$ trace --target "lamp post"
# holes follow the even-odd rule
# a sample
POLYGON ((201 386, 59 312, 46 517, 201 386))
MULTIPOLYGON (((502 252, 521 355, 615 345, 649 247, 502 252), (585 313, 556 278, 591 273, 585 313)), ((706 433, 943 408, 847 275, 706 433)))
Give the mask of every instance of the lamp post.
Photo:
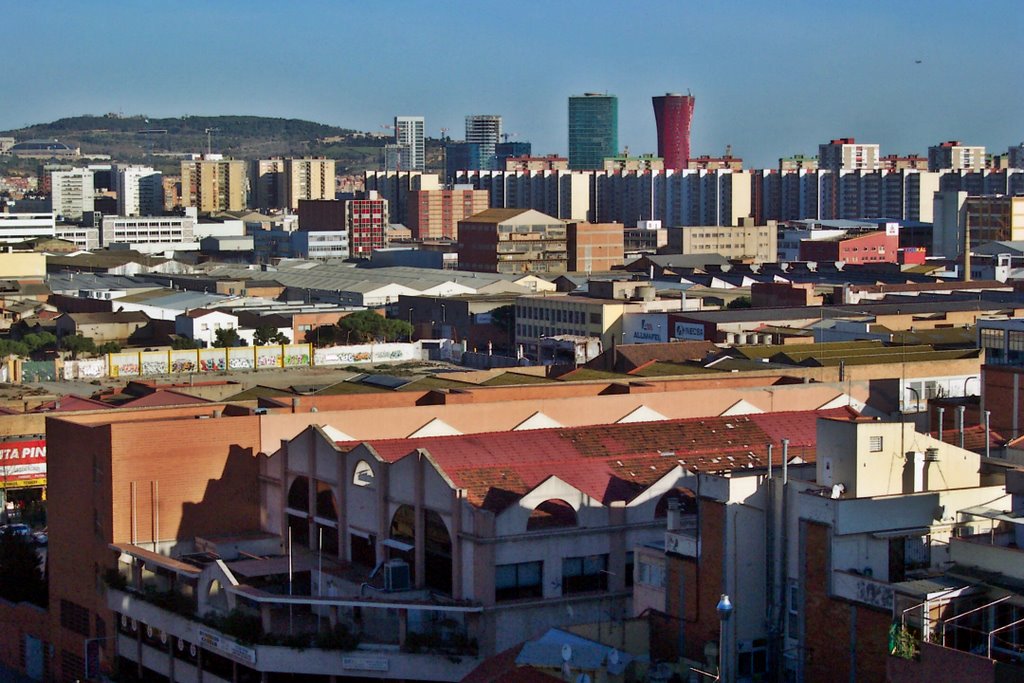
POLYGON ((726 671, 726 627, 734 609, 729 597, 727 594, 722 594, 716 608, 720 621, 719 665, 718 678, 726 683, 730 683, 733 680, 732 671, 726 671))

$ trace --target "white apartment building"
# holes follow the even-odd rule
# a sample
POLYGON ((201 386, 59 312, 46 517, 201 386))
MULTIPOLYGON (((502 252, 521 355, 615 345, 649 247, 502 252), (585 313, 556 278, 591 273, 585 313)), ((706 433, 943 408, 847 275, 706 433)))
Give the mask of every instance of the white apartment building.
POLYGON ((181 244, 189 244, 197 242, 194 232, 195 220, 190 217, 167 216, 151 217, 104 216, 100 230, 100 247, 108 247, 114 244, 127 244, 142 252, 152 251, 151 247, 160 246, 159 251, 163 251, 166 245, 175 245, 170 248, 181 248, 181 244))
POLYGON ((857 144, 854 138, 840 138, 833 140, 826 144, 819 145, 819 168, 832 171, 853 170, 878 170, 880 166, 879 144, 857 144))
POLYGON ((163 175, 151 167, 134 165, 132 166, 115 166, 112 170, 113 180, 117 194, 117 212, 119 216, 149 216, 158 215, 163 212, 163 175))
POLYGON ((94 210, 94 175, 92 170, 84 168, 77 168, 69 170, 53 171, 51 175, 51 201, 53 213, 64 220, 76 221, 82 219, 84 212, 90 212, 94 210))
POLYGON ((14 213, 0 212, 0 242, 19 241, 30 238, 41 237, 55 237, 55 213, 14 213))
POLYGON ((964 145, 957 141, 948 141, 929 147, 928 152, 928 165, 929 171, 938 171, 943 169, 966 170, 984 170, 986 165, 986 148, 982 146, 972 146, 964 145))
POLYGON ((399 171, 425 171, 425 152, 424 141, 425 121, 423 116, 396 116, 394 120, 395 138, 396 143, 399 147, 399 171))

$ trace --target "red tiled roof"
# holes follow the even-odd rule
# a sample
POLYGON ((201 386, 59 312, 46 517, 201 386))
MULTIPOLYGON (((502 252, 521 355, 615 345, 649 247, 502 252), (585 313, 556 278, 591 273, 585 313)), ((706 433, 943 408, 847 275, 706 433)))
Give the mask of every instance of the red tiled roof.
POLYGON ((809 462, 814 460, 817 433, 816 422, 819 417, 846 418, 857 416, 850 408, 762 414, 524 431, 365 441, 384 461, 395 462, 421 448, 458 487, 467 490, 470 503, 498 512, 553 475, 607 505, 615 500, 630 500, 677 465, 700 471, 721 471, 766 465, 767 443, 774 444, 773 464, 781 464, 781 438, 790 439, 789 455, 809 462))
POLYGON ((522 643, 486 659, 462 679, 462 683, 551 683, 562 680, 529 666, 517 667, 515 661, 523 647, 522 643))
MULTIPOLYGON (((985 447, 985 427, 981 425, 971 425, 964 428, 964 446, 965 450, 982 451, 985 447)), ((930 432, 931 436, 947 443, 959 446, 959 430, 955 428, 943 430, 941 437, 937 430, 930 432)), ((1000 434, 990 429, 989 434, 990 448, 1000 448, 1007 442, 1000 434)))

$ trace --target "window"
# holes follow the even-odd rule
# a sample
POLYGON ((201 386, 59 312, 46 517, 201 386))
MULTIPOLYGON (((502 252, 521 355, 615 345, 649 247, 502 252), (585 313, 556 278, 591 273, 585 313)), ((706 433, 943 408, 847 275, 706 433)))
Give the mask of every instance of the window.
POLYGON ((60 619, 62 627, 79 635, 89 637, 89 611, 84 607, 63 598, 60 604, 60 619))
POLYGON ((883 449, 883 436, 869 436, 869 452, 881 452, 883 449))
POLYGON ((543 562, 538 561, 513 564, 499 565, 495 566, 495 598, 498 602, 528 598, 537 598, 542 597, 543 562))
POLYGON ((738 668, 738 674, 740 678, 750 678, 767 673, 767 639, 756 639, 751 641, 740 641, 737 648, 738 652, 737 662, 738 668))
POLYGON ((607 578, 608 554, 564 558, 562 562, 562 595, 568 594, 593 591, 607 590, 607 578))
POLYGON ((642 561, 638 564, 637 581, 640 584, 660 588, 665 588, 665 569, 663 565, 642 561))
POLYGON ((632 551, 627 551, 625 560, 626 564, 625 571, 625 585, 627 588, 634 586, 635 569, 636 571, 635 562, 635 553, 632 551))

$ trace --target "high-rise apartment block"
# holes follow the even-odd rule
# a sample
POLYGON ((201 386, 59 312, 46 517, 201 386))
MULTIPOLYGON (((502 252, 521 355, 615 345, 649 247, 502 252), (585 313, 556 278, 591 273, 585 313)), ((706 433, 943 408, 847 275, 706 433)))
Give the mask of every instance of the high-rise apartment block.
POLYGON ((396 116, 394 120, 395 142, 398 146, 397 170, 404 171, 424 171, 425 165, 425 150, 424 141, 425 121, 423 116, 396 116))
POLYGON ((366 192, 377 192, 384 199, 388 201, 390 217, 393 222, 408 225, 409 221, 409 207, 410 195, 413 191, 439 189, 443 186, 437 174, 428 174, 419 172, 403 171, 367 171, 364 176, 364 188, 366 192))
POLYGON ((458 222, 488 209, 488 192, 481 190, 457 189, 439 189, 414 191, 410 193, 407 225, 411 231, 413 239, 458 239, 458 222))
POLYGON ((597 93, 587 93, 580 96, 570 96, 568 107, 568 145, 570 170, 599 170, 603 168, 603 159, 618 155, 618 101, 616 96, 597 93))
POLYGON ((928 171, 938 171, 943 169, 966 170, 977 170, 986 168, 985 146, 965 146, 958 141, 946 141, 928 148, 928 171))
POLYGON ((349 200, 345 202, 345 220, 349 238, 349 254, 354 257, 369 258, 373 250, 386 247, 386 228, 390 221, 388 201, 377 192, 369 191, 364 199, 349 200))
POLYGON ((90 212, 94 210, 94 196, 95 192, 93 171, 86 168, 75 168, 75 169, 55 171, 51 172, 51 200, 53 213, 58 217, 67 220, 75 221, 80 220, 85 212, 90 212))
POLYGON ((292 210, 297 209, 299 200, 308 200, 331 199, 335 198, 335 161, 330 159, 314 158, 287 159, 285 180, 287 196, 288 208, 292 210))
POLYGON ((246 163, 241 160, 228 160, 220 158, 212 158, 208 156, 198 160, 181 161, 182 204, 186 207, 196 207, 202 214, 220 211, 243 211, 246 207, 246 163))
POLYGON ((161 173, 148 166, 116 166, 113 170, 114 184, 117 195, 117 212, 119 216, 131 217, 160 215, 163 211, 164 205, 163 178, 161 173))
POLYGON ((828 143, 819 145, 819 168, 836 172, 844 170, 878 170, 880 161, 879 144, 857 144, 854 138, 840 138, 832 140, 828 143))
POLYGON ((479 115, 468 115, 465 119, 465 142, 470 143, 476 143, 480 146, 481 168, 496 169, 495 149, 502 137, 502 119, 501 115, 481 114, 479 115))
POLYGON ((531 209, 490 209, 459 222, 459 269, 506 274, 536 273, 565 273, 567 265, 567 229, 564 221, 531 209))
POLYGON ((657 130, 658 156, 664 158, 665 169, 681 170, 686 169, 690 156, 690 133, 695 100, 693 96, 674 93, 669 93, 663 96, 652 97, 657 130))
POLYGON ((249 175, 251 199, 249 203, 251 207, 261 211, 266 211, 283 208, 286 204, 287 198, 285 187, 286 163, 283 158, 252 160, 249 175))
POLYGON ((310 158, 278 159, 257 160, 252 162, 250 172, 251 206, 261 210, 285 209, 297 210, 299 201, 306 200, 333 199, 335 195, 335 161, 330 159, 310 158))

